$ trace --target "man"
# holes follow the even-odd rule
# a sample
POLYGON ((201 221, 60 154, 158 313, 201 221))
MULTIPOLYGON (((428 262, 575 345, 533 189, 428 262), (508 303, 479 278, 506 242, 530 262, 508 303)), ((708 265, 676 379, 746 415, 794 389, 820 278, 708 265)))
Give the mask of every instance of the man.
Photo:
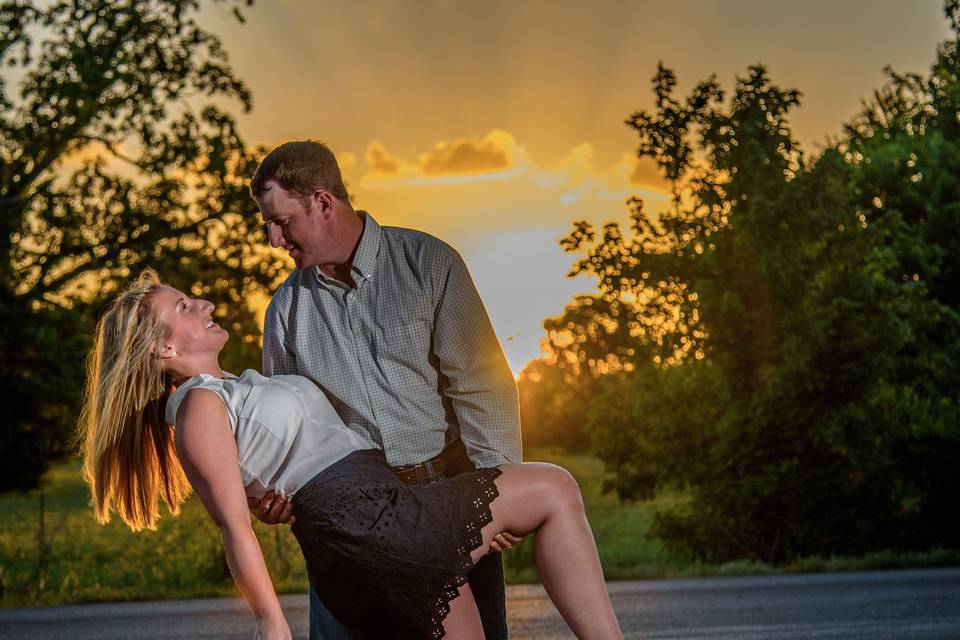
MULTIPOLYGON (((384 451, 388 462, 405 482, 430 482, 474 468, 521 461, 517 388, 482 303, 461 257, 441 240, 414 230, 380 226, 369 213, 352 209, 334 154, 322 143, 306 141, 282 144, 263 159, 250 184, 265 224, 270 244, 287 250, 297 266, 271 299, 265 319, 263 365, 265 375, 295 373, 309 377, 322 388, 347 426, 384 451)), ((507 638, 502 563, 499 554, 489 554, 474 568, 469 579, 488 638, 507 638)), ((311 588, 310 640, 337 640, 351 637, 323 606, 311 588)), ((265 522, 288 521, 290 505, 267 497, 254 511, 265 522)), ((496 542, 505 549, 517 540, 505 533, 496 542)))

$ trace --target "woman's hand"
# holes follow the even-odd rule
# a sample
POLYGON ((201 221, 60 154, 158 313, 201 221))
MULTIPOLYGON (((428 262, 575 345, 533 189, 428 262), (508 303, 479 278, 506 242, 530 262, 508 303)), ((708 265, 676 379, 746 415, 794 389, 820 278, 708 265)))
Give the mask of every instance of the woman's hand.
POLYGON ((502 552, 511 548, 523 540, 525 536, 517 536, 509 532, 503 532, 495 535, 490 544, 490 549, 494 552, 502 552))
POLYGON ((282 616, 276 617, 261 618, 258 622, 254 638, 254 640, 292 640, 292 635, 286 620, 282 616))

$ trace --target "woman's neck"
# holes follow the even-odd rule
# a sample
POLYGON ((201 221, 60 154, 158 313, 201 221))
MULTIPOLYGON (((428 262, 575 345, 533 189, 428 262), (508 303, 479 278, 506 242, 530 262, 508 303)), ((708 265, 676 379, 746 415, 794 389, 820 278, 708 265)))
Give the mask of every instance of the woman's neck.
POLYGON ((207 362, 186 362, 176 363, 180 366, 170 368, 170 374, 173 386, 178 386, 190 378, 200 374, 204 374, 209 375, 215 378, 222 378, 226 377, 217 360, 207 362))

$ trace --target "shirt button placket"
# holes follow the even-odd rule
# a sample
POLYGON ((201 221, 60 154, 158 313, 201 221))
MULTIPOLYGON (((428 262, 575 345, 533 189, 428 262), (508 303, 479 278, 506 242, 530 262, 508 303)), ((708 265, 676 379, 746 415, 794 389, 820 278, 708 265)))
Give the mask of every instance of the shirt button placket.
MULTIPOLYGON (((374 403, 371 393, 370 375, 365 370, 365 366, 373 366, 367 345, 365 341, 364 320, 361 306, 361 314, 356 313, 357 302, 362 281, 358 281, 356 288, 350 290, 346 296, 347 318, 353 338, 353 347, 359 370, 359 377, 363 383, 369 409, 377 423, 381 423, 377 414, 377 408, 374 403)), ((383 441, 383 434, 381 430, 381 444, 383 441)))
POLYGON ((347 313, 347 317, 349 325, 354 336, 354 341, 359 340, 362 335, 362 324, 359 318, 356 317, 354 309, 354 303, 356 299, 356 289, 352 289, 345 294, 347 313))

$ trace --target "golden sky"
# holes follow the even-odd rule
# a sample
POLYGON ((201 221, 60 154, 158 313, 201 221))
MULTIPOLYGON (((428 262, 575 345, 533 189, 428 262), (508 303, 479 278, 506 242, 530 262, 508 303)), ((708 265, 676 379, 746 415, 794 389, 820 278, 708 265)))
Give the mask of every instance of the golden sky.
POLYGON ((728 91, 751 63, 763 62, 776 83, 804 93, 791 124, 808 152, 839 130, 883 79, 882 68, 889 64, 899 71, 925 71, 934 59, 936 44, 950 33, 939 0, 806 0, 802 2, 740 0, 583 2, 539 1, 488 2, 439 0, 324 2, 261 1, 246 12, 247 24, 238 26, 220 5, 204 10, 203 23, 222 37, 236 72, 252 89, 255 110, 238 118, 248 143, 272 146, 286 140, 311 138, 325 141, 337 152, 356 207, 370 211, 381 223, 423 229, 451 243, 465 256, 515 373, 538 354, 542 318, 558 314, 575 293, 591 290, 592 282, 565 278, 573 259, 556 245, 576 218, 601 222, 626 218, 626 198, 640 194, 654 212, 667 200, 650 166, 634 162, 635 135, 623 122, 633 111, 651 108, 650 80, 660 59, 678 74, 680 96, 714 72, 728 91))

